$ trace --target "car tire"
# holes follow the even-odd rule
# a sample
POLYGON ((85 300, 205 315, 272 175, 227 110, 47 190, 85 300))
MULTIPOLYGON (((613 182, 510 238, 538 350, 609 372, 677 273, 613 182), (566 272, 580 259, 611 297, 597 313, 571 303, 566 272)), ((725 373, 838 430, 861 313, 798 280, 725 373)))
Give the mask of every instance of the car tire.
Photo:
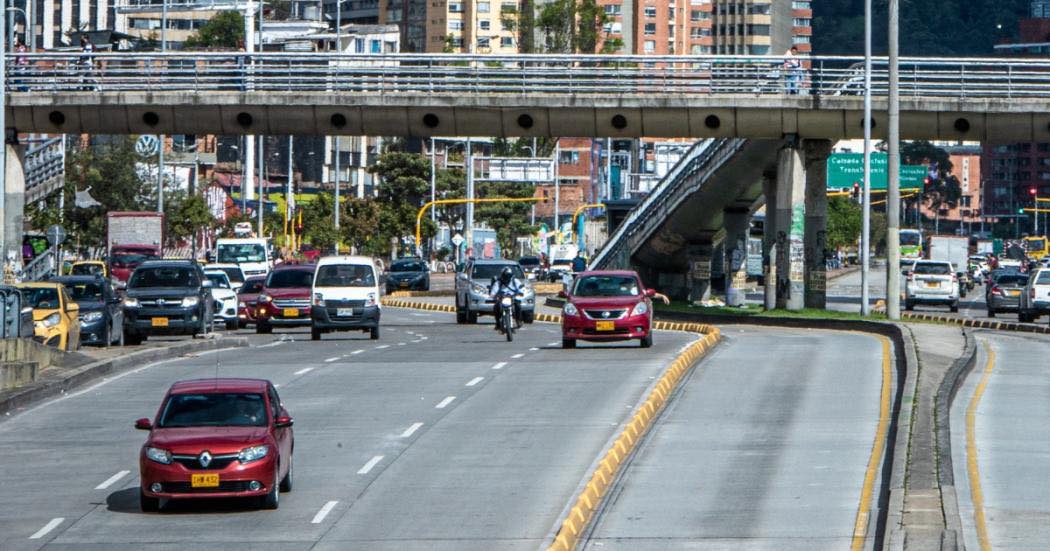
POLYGON ((651 334, 640 339, 640 348, 648 348, 652 347, 653 339, 651 334))
POLYGON ((478 324, 478 313, 474 312, 468 310, 466 314, 467 324, 478 324))
POLYGON ((576 348, 576 339, 569 339, 563 338, 562 343, 562 349, 572 349, 576 348))
POLYGON ((456 304, 456 324, 465 324, 467 320, 467 315, 465 309, 460 307, 457 299, 456 304))
POLYGON ((261 322, 257 322, 256 327, 256 334, 271 334, 273 331, 273 327, 269 324, 261 322))
POLYGON ((145 339, 146 336, 126 331, 124 333, 124 340, 126 344, 131 345, 140 345, 145 339))
POLYGON ((535 319, 535 312, 522 312, 522 321, 526 324, 530 324, 534 323, 535 319))
POLYGON ((227 320, 225 323, 226 331, 236 331, 239 327, 239 320, 227 320))
POLYGON ((375 327, 370 328, 369 333, 370 339, 373 340, 378 340, 380 337, 380 330, 379 326, 375 326, 375 327))
POLYGON ((422 291, 425 292, 429 292, 430 290, 430 285, 429 280, 423 287, 422 291))
POLYGON ((914 304, 910 301, 906 301, 905 304, 905 309, 906 311, 910 311, 914 310, 914 304))
POLYGON ((142 512, 158 512, 160 507, 160 502, 159 498, 146 496, 140 488, 140 508, 142 512))
POLYGON ((1018 322, 1021 323, 1025 323, 1029 322, 1028 316, 1023 311, 1019 311, 1018 314, 1018 322))
POLYGON ((289 466, 288 471, 285 476, 281 480, 279 486, 279 491, 286 493, 292 491, 293 487, 293 467, 294 463, 290 462, 289 466))
POLYGON ((260 508, 267 510, 278 510, 280 503, 280 487, 278 479, 278 475, 279 471, 275 469, 274 478, 270 491, 265 495, 260 498, 260 508))
POLYGON ((959 307, 958 303, 955 303, 949 306, 949 308, 951 313, 958 313, 959 309, 959 307))
POLYGON ((311 328, 311 340, 314 341, 320 341, 321 339, 321 333, 320 329, 315 328, 311 328))
POLYGON ((991 309, 990 308, 987 312, 987 317, 992 318, 994 318, 996 313, 995 310, 991 309))
POLYGON ((112 333, 113 329, 111 324, 107 324, 105 334, 103 340, 105 348, 110 348, 113 343, 112 333))

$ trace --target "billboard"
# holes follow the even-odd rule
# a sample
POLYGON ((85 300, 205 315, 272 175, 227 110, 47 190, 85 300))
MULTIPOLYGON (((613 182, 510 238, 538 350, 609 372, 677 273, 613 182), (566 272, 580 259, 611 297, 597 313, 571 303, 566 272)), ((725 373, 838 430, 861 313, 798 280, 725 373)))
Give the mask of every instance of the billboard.
MULTIPOLYGON (((827 160, 827 188, 835 190, 851 190, 854 184, 863 185, 864 161, 862 153, 832 153, 827 160)), ((887 153, 871 153, 871 190, 885 190, 887 186, 887 153)), ((924 180, 927 175, 927 167, 923 165, 900 165, 900 188, 922 188, 924 180)))

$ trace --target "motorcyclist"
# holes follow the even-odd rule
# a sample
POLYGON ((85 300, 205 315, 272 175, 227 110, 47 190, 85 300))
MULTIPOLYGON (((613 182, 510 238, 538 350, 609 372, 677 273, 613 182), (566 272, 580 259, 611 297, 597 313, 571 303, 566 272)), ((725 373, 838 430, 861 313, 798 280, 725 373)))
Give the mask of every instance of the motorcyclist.
MULTIPOLYGON (((496 319, 495 328, 497 331, 501 329, 502 321, 500 299, 504 296, 509 296, 512 298, 524 293, 524 288, 522 284, 518 279, 514 277, 513 269, 508 266, 503 269, 497 278, 494 279, 490 288, 490 294, 494 301, 494 315, 496 319)), ((520 304, 517 300, 513 300, 515 325, 520 325, 521 314, 520 309, 520 304)))

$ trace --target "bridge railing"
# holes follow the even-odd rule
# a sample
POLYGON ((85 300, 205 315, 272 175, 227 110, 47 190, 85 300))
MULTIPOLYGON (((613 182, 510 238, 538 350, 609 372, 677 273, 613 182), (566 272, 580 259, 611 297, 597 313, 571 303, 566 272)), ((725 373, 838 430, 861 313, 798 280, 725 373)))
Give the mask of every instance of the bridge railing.
MULTIPOLYGON (((13 93, 82 92, 314 92, 422 95, 436 94, 477 95, 553 94, 558 95, 689 95, 712 94, 831 96, 858 95, 863 92, 863 59, 858 57, 801 57, 802 68, 789 68, 782 56, 683 56, 376 54, 191 52, 123 52, 115 53, 48 52, 9 54, 7 88, 13 93)), ((962 98, 1050 98, 1050 60, 975 58, 903 58, 900 63, 901 94, 907 96, 962 98)), ((884 97, 889 87, 886 58, 876 58, 873 71, 873 94, 884 97)))

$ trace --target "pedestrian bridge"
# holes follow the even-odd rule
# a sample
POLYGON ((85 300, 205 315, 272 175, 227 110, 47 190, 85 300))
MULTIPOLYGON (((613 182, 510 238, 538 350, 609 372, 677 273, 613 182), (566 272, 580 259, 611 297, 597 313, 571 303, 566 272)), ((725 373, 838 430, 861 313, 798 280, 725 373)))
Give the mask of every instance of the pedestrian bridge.
MULTIPOLYGON (((736 56, 474 55, 430 54, 215 53, 207 52, 82 54, 77 52, 8 55, 7 126, 19 132, 129 134, 267 134, 429 136, 435 135, 534 136, 780 138, 790 135, 806 138, 837 139, 863 135, 863 59, 858 57, 808 57, 802 70, 784 70, 784 57, 736 56)), ((910 139, 1050 141, 1050 60, 903 58, 900 63, 901 134, 910 139)), ((888 78, 886 58, 876 58, 873 71, 874 137, 885 137, 888 78)))

